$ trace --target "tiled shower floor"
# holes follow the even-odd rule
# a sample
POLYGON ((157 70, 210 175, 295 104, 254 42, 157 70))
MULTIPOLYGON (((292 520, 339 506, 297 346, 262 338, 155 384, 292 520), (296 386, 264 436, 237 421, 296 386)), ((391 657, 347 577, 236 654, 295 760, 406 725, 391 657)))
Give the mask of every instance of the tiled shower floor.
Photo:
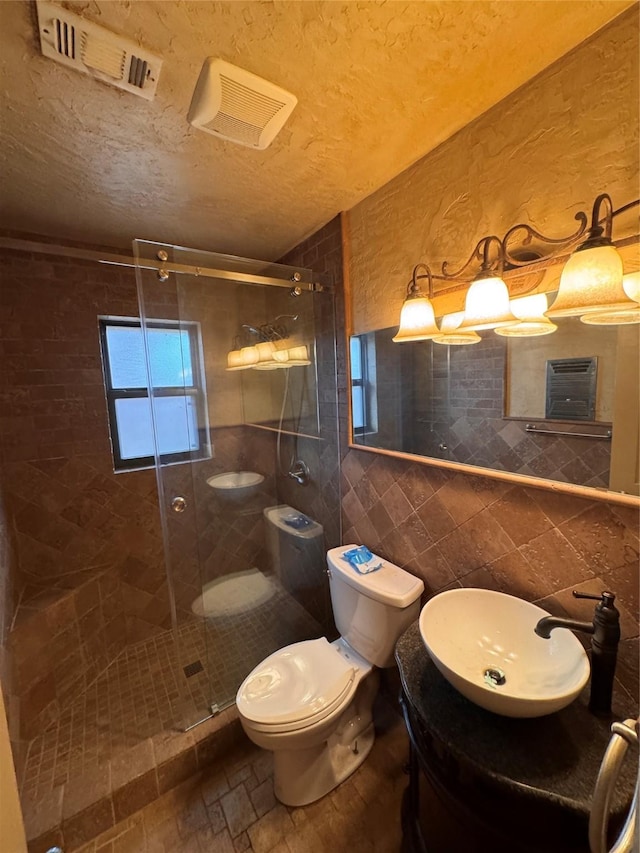
POLYGON ((278 585, 275 594, 267 603, 238 615, 188 622, 178 629, 178 649, 172 632, 168 632, 126 649, 62 715, 56 723, 30 743, 22 781, 22 794, 32 799, 39 799, 58 786, 111 760, 115 755, 160 732, 181 727, 204 717, 212 700, 223 707, 234 699, 237 688, 249 671, 268 654, 289 643, 322 635, 322 628, 293 597, 278 585), (183 674, 183 666, 200 661, 203 670, 188 678, 183 674))

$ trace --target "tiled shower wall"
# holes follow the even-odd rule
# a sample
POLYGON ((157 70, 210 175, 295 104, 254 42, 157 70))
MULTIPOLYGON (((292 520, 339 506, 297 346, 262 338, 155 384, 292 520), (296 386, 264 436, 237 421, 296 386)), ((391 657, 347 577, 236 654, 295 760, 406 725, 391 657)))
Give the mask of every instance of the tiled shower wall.
MULTIPOLYGON (((505 406, 504 391, 507 356, 507 340, 497 335, 485 333, 481 341, 473 346, 444 346, 430 343, 405 347, 400 355, 403 375, 411 386, 414 401, 404 427, 404 448, 413 453, 559 481, 602 488, 608 488, 611 443, 596 439, 538 435, 526 432, 526 421, 503 417, 505 406), (423 386, 425 376, 434 378, 426 394, 423 386), (444 452, 438 447, 442 443, 448 448, 444 452)), ((544 430, 585 432, 585 424, 530 418, 544 430)))
MULTIPOLYGON (((0 426, 0 443, 8 508, 15 527, 20 570, 28 598, 33 588, 69 590, 107 569, 122 576, 125 583, 144 565, 155 565, 162 552, 154 472, 150 470, 117 475, 113 473, 99 345, 97 315, 137 316, 137 299, 133 271, 70 259, 4 251, 0 257, 2 282, 0 332, 4 367, 0 392, 4 414, 0 426)), ((126 590, 129 635, 136 636, 139 621, 134 588, 126 590)), ((158 600, 167 592, 157 589, 158 600)))
MULTIPOLYGON (((144 568, 157 567, 162 554, 154 471, 114 476, 112 467, 98 339, 97 315, 103 313, 130 316, 138 314, 134 273, 75 260, 3 251, 0 257, 0 347, 2 352, 0 450, 8 527, 12 536, 22 595, 14 601, 14 630, 5 639, 12 651, 12 686, 17 700, 10 711, 13 727, 23 738, 32 736, 123 649, 128 638, 145 637, 150 627, 140 610, 137 580, 144 568)), ((168 601, 162 575, 156 584, 159 618, 169 625, 168 601)))
MULTIPOLYGON (((5 502, 0 573, 0 609, 4 652, 11 645, 15 651, 10 668, 3 652, 3 685, 22 701, 8 702, 13 730, 28 738, 54 715, 128 644, 144 640, 171 627, 171 621, 154 470, 113 474, 99 345, 97 315, 137 316, 138 310, 134 271, 89 262, 5 251, 0 254, 0 349, 4 366, 0 378, 0 454, 5 502), (17 620, 9 642, 9 631, 19 602, 17 620)), ((198 501, 198 514, 209 521, 207 563, 232 568, 248 558, 258 565, 263 536, 241 523, 232 542, 214 534, 211 489, 198 501)), ((212 431, 217 456, 208 462, 205 477, 223 470, 236 470, 253 444, 237 427, 212 431)), ((202 588, 197 565, 184 561, 174 564, 176 596, 181 613, 190 614, 190 604, 202 588)), ((258 436, 256 450, 269 489, 274 484, 268 468, 273 455, 271 435, 258 436)), ((188 553, 199 555, 197 537, 188 537, 188 553)), ((192 474, 183 466, 172 466, 172 472, 183 467, 188 485, 192 474)))
MULTIPOLYGON (((134 271, 65 258, 5 251, 0 254, 0 277, 5 284, 0 295, 0 346, 4 364, 0 380, 0 455, 4 468, 1 482, 6 494, 6 520, 0 588, 5 642, 19 602, 13 635, 13 688, 21 702, 14 702, 14 728, 28 738, 45 725, 125 647, 170 629, 171 621, 154 470, 113 474, 98 336, 97 315, 137 316, 138 308, 134 271)), ((189 466, 170 466, 166 470, 166 497, 185 493, 196 511, 182 516, 170 514, 172 575, 179 621, 192 618, 190 606, 206 582, 250 566, 269 567, 264 547, 263 508, 285 500, 324 522, 331 546, 339 542, 338 471, 336 441, 317 443, 303 451, 318 474, 309 489, 301 490, 285 477, 279 478, 286 496, 276 500, 274 474, 275 440, 272 432, 232 424, 211 429, 214 458, 189 466), (223 505, 206 485, 207 476, 249 466, 266 477, 260 493, 247 506, 223 505)), ((229 321, 211 287, 197 286, 187 290, 180 308, 202 322, 207 373, 224 370, 224 356, 230 340, 229 321)), ((319 357, 326 371, 331 369, 322 347, 333 347, 332 306, 328 298, 317 311, 319 357)), ((238 312, 253 322, 261 321, 260 297, 271 315, 274 307, 258 287, 239 295, 238 312)), ((229 386, 226 399, 220 398, 221 381, 215 381, 216 397, 210 399, 212 420, 240 407, 229 386)), ((325 586, 318 583, 306 605, 324 623, 330 612, 325 586)), ((154 281, 159 316, 172 317, 176 311, 174 286, 170 281, 164 294, 154 281)), ((321 400, 321 418, 326 436, 336 415, 335 400, 321 400)), ((4 687, 9 690, 9 666, 4 665, 4 687)), ((231 386, 234 375, 215 375, 231 386)), ((332 248, 339 253, 339 235, 332 248)))

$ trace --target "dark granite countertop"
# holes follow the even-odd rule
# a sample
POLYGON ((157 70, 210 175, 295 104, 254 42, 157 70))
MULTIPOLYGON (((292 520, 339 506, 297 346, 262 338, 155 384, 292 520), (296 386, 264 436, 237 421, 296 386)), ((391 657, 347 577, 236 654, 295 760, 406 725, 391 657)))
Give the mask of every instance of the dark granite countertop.
MULTIPOLYGON (((567 708, 550 715, 533 719, 516 719, 493 714, 472 703, 455 690, 438 671, 427 653, 416 621, 401 637, 396 647, 396 657, 405 694, 426 731, 458 761, 472 771, 489 779, 495 785, 537 800, 558 805, 582 816, 588 815, 599 768, 611 736, 610 725, 613 719, 622 720, 635 715, 634 710, 620 703, 619 697, 614 697, 614 714, 612 719, 597 718, 587 710, 589 687, 567 708)), ((625 758, 612 800, 612 814, 625 812, 634 791, 637 756, 629 753, 625 758)))

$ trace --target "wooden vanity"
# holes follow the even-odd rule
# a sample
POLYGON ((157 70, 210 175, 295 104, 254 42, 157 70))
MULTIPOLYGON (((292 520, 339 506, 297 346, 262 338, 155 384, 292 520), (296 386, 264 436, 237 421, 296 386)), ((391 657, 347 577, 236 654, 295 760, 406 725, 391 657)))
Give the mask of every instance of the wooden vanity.
MULTIPOLYGON (((588 686, 578 699, 560 712, 533 719, 515 719, 495 715, 468 701, 447 682, 428 657, 416 622, 403 634, 395 649, 402 685, 402 703, 411 743, 409 784, 403 800, 403 853, 588 853, 588 816, 598 771, 611 735, 609 726, 614 719, 622 720, 637 713, 624 698, 614 696, 614 716, 610 719, 597 718, 587 710, 588 686)), ((627 755, 612 799, 612 830, 624 820, 634 789, 638 755, 627 755)))

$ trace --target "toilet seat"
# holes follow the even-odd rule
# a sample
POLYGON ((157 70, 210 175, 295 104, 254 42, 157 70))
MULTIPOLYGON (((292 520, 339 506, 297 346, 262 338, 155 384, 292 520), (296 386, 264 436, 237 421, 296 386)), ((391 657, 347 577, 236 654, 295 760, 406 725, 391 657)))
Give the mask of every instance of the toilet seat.
POLYGON ((355 688, 357 668, 343 657, 325 638, 293 644, 277 651, 268 657, 252 671, 239 688, 236 701, 238 710, 242 717, 253 726, 263 731, 292 731, 312 725, 330 715, 348 699, 355 688))

